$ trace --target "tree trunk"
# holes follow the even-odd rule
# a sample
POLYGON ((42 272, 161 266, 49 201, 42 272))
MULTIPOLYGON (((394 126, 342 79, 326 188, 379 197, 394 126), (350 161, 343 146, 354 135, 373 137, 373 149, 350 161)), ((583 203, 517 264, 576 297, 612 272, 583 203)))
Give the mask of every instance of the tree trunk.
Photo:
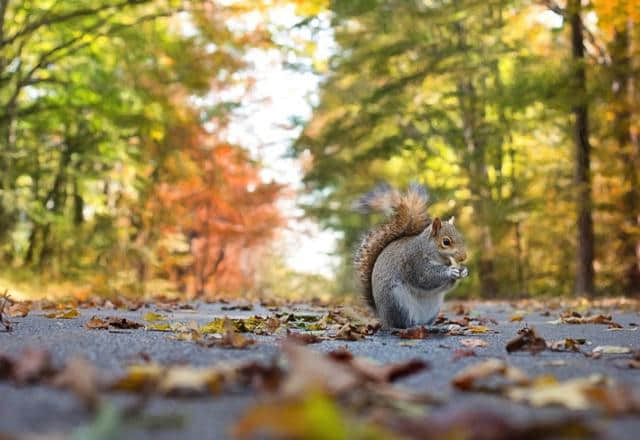
POLYGON ((581 15, 581 0, 569 0, 567 9, 571 31, 573 71, 572 83, 575 102, 572 108, 574 119, 575 174, 577 213, 577 244, 576 273, 574 291, 576 295, 583 295, 592 296, 594 292, 594 271, 593 267, 594 253, 594 234, 593 225, 590 168, 590 153, 591 147, 589 143, 588 109, 584 45, 583 38, 583 25, 581 15))
POLYGON ((636 48, 634 42, 638 36, 634 34, 635 26, 633 19, 629 16, 625 33, 626 41, 626 57, 628 61, 626 72, 626 82, 624 83, 626 95, 624 102, 627 108, 627 121, 626 134, 628 138, 628 146, 624 151, 625 178, 629 181, 629 189, 625 195, 626 219, 628 223, 628 230, 633 231, 628 233, 624 243, 623 257, 626 270, 625 290, 628 295, 640 296, 640 233, 637 233, 640 229, 640 179, 638 175, 640 171, 640 142, 638 130, 638 97, 636 87, 636 76, 638 66, 636 62, 636 48))
POLYGON ((475 89, 470 80, 459 82, 458 89, 458 99, 462 120, 463 137, 467 148, 465 162, 469 178, 469 189, 473 197, 473 204, 475 220, 479 226, 479 234, 478 241, 481 246, 481 250, 478 254, 478 273, 482 296, 488 298, 499 296, 499 286, 495 278, 493 258, 494 258, 493 239, 490 227, 490 219, 488 201, 492 197, 485 184, 488 180, 485 155, 486 143, 478 128, 478 116, 480 112, 477 107, 475 89))

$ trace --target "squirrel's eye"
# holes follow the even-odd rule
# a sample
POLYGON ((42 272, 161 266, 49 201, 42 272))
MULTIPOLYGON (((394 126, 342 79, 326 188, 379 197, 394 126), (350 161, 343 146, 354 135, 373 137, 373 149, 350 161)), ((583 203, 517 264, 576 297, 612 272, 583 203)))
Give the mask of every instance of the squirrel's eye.
POLYGON ((443 246, 445 246, 447 247, 451 245, 451 241, 448 237, 444 237, 446 238, 443 238, 442 242, 443 246))

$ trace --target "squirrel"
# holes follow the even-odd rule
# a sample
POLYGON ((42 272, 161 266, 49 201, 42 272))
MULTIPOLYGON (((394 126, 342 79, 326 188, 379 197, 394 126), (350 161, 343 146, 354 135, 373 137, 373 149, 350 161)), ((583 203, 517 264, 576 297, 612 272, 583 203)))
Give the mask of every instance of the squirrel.
POLYGON ((403 328, 432 324, 438 315, 446 293, 453 289, 461 278, 468 276, 468 268, 459 265, 467 256, 463 237, 454 225, 454 218, 444 221, 437 217, 432 219, 427 210, 429 199, 427 191, 422 185, 412 183, 404 194, 386 183, 380 185, 357 201, 358 210, 368 213, 376 210, 390 214, 389 219, 381 225, 372 229, 365 235, 356 251, 354 261, 364 298, 376 313, 384 328, 403 328))

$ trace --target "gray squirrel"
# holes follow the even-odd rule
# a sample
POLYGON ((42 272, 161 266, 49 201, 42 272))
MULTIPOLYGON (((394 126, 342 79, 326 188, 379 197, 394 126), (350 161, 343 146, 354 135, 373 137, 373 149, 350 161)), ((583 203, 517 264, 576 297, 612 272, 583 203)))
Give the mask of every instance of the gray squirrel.
POLYGON ((358 208, 365 212, 380 211, 390 215, 387 221, 366 234, 356 252, 354 262, 364 298, 373 309, 385 328, 405 328, 420 325, 430 325, 435 321, 443 302, 445 294, 453 289, 461 278, 468 276, 468 268, 459 265, 467 256, 463 237, 454 225, 454 218, 444 222, 439 218, 431 218, 427 211, 428 195, 425 188, 414 183, 403 193, 383 183, 358 201, 358 208))

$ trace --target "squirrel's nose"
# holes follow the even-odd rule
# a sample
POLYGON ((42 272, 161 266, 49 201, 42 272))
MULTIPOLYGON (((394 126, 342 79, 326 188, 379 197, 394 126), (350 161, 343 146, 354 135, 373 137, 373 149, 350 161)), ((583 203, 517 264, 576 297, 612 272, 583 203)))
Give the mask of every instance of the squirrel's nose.
POLYGON ((462 251, 464 252, 459 252, 455 257, 458 262, 462 262, 466 260, 467 256, 466 252, 462 251))

